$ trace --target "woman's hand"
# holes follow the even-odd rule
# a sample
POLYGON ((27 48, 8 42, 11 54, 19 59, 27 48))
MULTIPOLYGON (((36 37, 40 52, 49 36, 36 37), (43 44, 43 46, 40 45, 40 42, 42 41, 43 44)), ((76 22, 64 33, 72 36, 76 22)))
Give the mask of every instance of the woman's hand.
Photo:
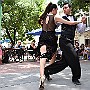
POLYGON ((86 24, 86 18, 87 17, 83 16, 81 21, 85 24, 86 24))

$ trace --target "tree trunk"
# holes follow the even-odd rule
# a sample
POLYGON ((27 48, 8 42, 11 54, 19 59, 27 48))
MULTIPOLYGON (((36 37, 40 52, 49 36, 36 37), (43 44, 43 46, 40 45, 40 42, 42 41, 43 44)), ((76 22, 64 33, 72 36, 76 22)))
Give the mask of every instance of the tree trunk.
POLYGON ((8 28, 6 28, 6 32, 12 44, 12 48, 14 44, 14 43, 13 39, 12 39, 8 30, 8 28))

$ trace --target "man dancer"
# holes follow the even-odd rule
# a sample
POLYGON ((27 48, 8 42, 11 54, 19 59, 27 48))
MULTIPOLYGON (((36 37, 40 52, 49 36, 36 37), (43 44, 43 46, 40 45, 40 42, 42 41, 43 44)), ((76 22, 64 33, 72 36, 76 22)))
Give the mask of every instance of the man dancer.
MULTIPOLYGON (((75 50, 74 49, 74 40, 75 32, 76 28, 77 28, 79 32, 83 32, 85 29, 86 25, 84 23, 86 22, 86 18, 84 17, 82 18, 85 18, 84 22, 80 24, 76 25, 72 25, 62 24, 61 26, 62 30, 60 39, 59 40, 59 45, 62 51, 62 60, 56 62, 46 67, 45 68, 45 76, 48 77, 49 77, 49 75, 57 73, 63 70, 68 66, 71 68, 72 74, 72 82, 77 85, 81 85, 80 81, 79 80, 81 76, 81 69, 79 61, 79 58, 75 50)), ((63 9, 65 16, 61 17, 69 21, 76 21, 76 18, 75 17, 71 15, 71 5, 67 3, 65 3, 64 2, 63 9)))

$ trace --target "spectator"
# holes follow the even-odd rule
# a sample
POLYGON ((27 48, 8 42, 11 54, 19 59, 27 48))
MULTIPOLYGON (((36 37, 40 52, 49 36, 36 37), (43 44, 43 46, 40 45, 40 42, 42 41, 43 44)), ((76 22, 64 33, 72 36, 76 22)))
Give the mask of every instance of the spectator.
POLYGON ((90 43, 87 48, 87 57, 89 61, 90 59, 90 43))
MULTIPOLYGON (((24 57, 24 51, 21 44, 21 40, 19 40, 15 47, 17 50, 16 49, 16 53, 18 56, 19 62, 21 62, 22 58, 22 54, 24 57)), ((24 59, 24 58, 23 57, 23 59, 24 59)))
POLYGON ((83 44, 81 44, 79 52, 80 59, 87 59, 87 50, 85 50, 85 45, 83 44))
POLYGON ((80 51, 79 44, 77 41, 75 44, 75 50, 77 54, 78 56, 79 54, 79 49, 80 51))
POLYGON ((2 64, 2 47, 0 43, 0 64, 2 64))
POLYGON ((35 40, 33 40, 30 45, 30 48, 27 49, 32 51, 29 51, 29 55, 30 53, 33 57, 33 54, 35 54, 36 49, 35 51, 36 47, 35 44, 35 40))

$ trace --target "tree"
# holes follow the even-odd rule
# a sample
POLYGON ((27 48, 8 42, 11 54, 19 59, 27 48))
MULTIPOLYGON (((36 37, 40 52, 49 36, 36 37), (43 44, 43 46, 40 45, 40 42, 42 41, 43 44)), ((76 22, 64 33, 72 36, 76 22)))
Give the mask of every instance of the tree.
POLYGON ((73 11, 74 13, 78 12, 78 10, 82 9, 84 11, 89 11, 89 8, 88 7, 90 6, 90 2, 86 2, 90 0, 71 0, 73 11))
POLYGON ((58 3, 58 4, 62 9, 63 4, 66 2, 71 3, 71 0, 59 0, 58 3))
POLYGON ((80 8, 81 9, 84 11, 88 11, 89 9, 88 8, 90 5, 90 0, 59 0, 58 2, 58 6, 59 4, 61 8, 63 6, 61 5, 65 2, 68 2, 73 5, 72 6, 73 10, 72 8, 72 13, 74 13, 74 14, 78 12, 79 12, 80 8))
MULTIPOLYGON (((38 23, 38 21, 39 15, 42 10, 42 8, 41 10, 42 6, 43 0, 37 1, 39 0, 34 0, 34 1, 31 5, 30 1, 32 0, 5 0, 3 4, 3 15, 2 24, 2 28, 5 28, 6 29, 6 33, 8 33, 4 36, 7 37, 7 35, 10 39, 13 45, 15 44, 16 38, 15 39, 16 35, 16 32, 18 32, 18 39, 21 39, 22 41, 25 40, 25 33, 28 29, 30 31, 39 27, 40 27, 38 23)), ((31 39, 32 37, 30 36, 29 38, 31 39)))

